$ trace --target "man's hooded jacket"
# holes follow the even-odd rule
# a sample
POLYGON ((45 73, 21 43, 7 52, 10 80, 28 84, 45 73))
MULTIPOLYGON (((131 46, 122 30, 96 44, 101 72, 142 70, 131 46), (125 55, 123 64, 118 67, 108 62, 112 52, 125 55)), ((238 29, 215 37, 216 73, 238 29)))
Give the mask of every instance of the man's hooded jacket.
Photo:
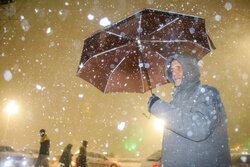
POLYGON ((159 98, 150 106, 149 111, 150 112, 157 117, 164 120, 166 124, 166 128, 164 130, 164 134, 162 146, 162 167, 227 167, 231 166, 230 152, 228 146, 227 123, 228 122, 224 108, 220 98, 219 92, 213 87, 206 85, 200 85, 200 72, 196 61, 193 57, 185 55, 175 55, 168 58, 165 67, 165 75, 170 82, 174 84, 170 65, 173 60, 177 60, 182 66, 183 72, 183 76, 181 85, 175 87, 172 93, 172 99, 169 104, 159 98))

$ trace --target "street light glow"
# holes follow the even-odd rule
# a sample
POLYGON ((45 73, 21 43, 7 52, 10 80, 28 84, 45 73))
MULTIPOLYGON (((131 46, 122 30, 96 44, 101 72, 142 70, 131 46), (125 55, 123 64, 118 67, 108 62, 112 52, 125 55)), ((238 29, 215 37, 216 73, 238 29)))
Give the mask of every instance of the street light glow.
POLYGON ((154 123, 154 125, 157 131, 161 131, 162 132, 164 128, 164 121, 157 118, 155 118, 154 123))
POLYGON ((8 115, 12 115, 16 113, 17 113, 18 109, 18 105, 13 101, 10 101, 7 105, 5 109, 5 111, 8 115))

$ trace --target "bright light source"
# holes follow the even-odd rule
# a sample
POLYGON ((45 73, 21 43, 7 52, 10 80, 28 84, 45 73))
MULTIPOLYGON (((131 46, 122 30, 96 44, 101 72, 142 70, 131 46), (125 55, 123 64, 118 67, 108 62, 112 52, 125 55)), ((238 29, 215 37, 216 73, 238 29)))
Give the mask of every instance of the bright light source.
POLYGON ((5 109, 5 112, 9 114, 7 115, 12 115, 16 113, 17 113, 18 109, 18 105, 13 101, 10 101, 7 105, 5 109))
POLYGON ((163 131, 164 127, 164 121, 159 119, 155 118, 154 123, 155 128, 159 131, 163 131))
POLYGON ((27 160, 23 160, 25 161, 22 161, 22 166, 26 166, 28 164, 27 160))
POLYGON ((13 165, 11 160, 8 160, 4 162, 4 166, 9 167, 13 165))

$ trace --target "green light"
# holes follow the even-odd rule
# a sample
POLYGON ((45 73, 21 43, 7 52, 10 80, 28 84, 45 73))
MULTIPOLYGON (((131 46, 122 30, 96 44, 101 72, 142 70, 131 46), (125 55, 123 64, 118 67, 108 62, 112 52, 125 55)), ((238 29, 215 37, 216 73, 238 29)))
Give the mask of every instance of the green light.
POLYGON ((129 149, 128 144, 125 144, 125 148, 128 149, 129 149))
POLYGON ((136 147, 136 146, 134 143, 131 147, 133 151, 136 147))
POLYGON ((127 151, 132 151, 136 149, 136 144, 134 143, 127 144, 126 142, 125 147, 125 149, 129 150, 127 151))

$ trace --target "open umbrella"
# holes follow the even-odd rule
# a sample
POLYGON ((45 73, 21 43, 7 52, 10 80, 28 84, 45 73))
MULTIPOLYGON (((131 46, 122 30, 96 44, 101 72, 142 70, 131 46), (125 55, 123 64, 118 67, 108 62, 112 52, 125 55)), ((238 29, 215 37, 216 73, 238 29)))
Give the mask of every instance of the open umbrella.
POLYGON ((166 58, 176 53, 181 54, 187 54, 193 56, 198 60, 210 52, 209 41, 211 46, 214 47, 206 32, 205 25, 205 19, 194 16, 187 15, 151 9, 144 9, 116 23, 96 32, 84 40, 84 44, 81 59, 78 67, 77 76, 87 81, 105 93, 118 92, 134 92, 143 93, 150 89, 152 94, 152 89, 168 82, 164 76, 164 67, 166 58))

